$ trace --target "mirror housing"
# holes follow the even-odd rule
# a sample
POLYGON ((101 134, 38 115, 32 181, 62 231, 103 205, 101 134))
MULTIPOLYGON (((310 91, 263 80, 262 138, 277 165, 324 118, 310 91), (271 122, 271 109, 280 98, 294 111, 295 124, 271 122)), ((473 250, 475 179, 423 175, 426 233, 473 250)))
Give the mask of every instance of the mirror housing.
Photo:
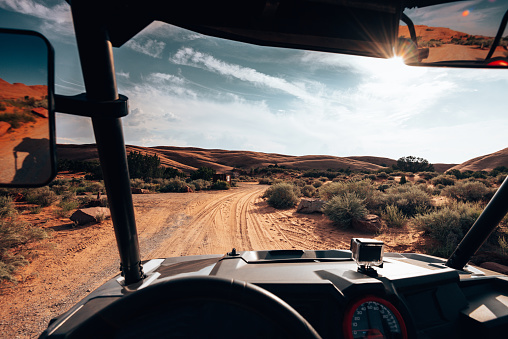
POLYGON ((0 85, 0 158, 0 187, 39 187, 48 184, 56 175, 56 151, 54 101, 54 51, 49 41, 41 34, 31 31, 7 29, 0 29, 0 85))

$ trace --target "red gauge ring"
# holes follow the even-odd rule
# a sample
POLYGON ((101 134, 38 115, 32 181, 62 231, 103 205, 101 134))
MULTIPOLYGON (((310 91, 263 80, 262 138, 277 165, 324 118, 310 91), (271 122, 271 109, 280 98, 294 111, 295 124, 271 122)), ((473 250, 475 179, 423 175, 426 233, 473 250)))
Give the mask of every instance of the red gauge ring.
POLYGON ((368 295, 359 299, 349 306, 346 310, 343 322, 344 337, 347 339, 366 338, 397 338, 406 339, 408 338, 406 325, 402 316, 395 306, 386 300, 382 298, 372 295, 368 295))

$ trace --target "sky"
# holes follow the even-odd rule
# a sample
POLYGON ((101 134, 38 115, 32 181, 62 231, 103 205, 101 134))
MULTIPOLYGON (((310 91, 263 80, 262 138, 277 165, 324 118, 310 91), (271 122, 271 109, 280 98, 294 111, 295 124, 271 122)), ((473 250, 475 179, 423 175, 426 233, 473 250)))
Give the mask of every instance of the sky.
MULTIPOLYGON (((433 163, 458 163, 508 147, 506 132, 508 125, 506 98, 508 91, 508 70, 447 69, 408 67, 396 59, 387 60, 308 51, 263 47, 209 37, 156 21, 120 48, 114 48, 116 74, 119 92, 129 98, 130 115, 122 119, 126 144, 145 146, 163 145, 255 151, 293 155, 376 156, 395 159, 410 155, 424 158, 433 163)), ((20 0, 0 0, 0 26, 6 28, 30 29, 40 32, 48 38, 55 50, 55 90, 56 94, 73 95, 85 92, 68 4, 59 0, 36 1, 20 0)), ((504 15, 495 0, 481 0, 451 5, 439 13, 447 14, 440 20, 417 9, 410 10, 416 23, 445 27, 452 17, 463 16, 464 11, 480 22, 494 22, 483 19, 486 14, 504 15)), ((94 143, 90 119, 57 113, 57 143, 94 143)), ((479 28, 482 32, 497 31, 481 24, 479 28)), ((465 20, 458 21, 466 30, 470 24, 465 20)))

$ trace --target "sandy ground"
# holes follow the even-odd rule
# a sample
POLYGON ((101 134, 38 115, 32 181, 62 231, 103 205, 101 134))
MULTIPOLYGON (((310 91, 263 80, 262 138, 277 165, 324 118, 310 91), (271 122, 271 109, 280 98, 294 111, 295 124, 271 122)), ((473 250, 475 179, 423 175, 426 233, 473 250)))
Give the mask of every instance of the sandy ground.
MULTIPOLYGON (((267 186, 255 184, 240 184, 240 187, 225 191, 213 191, 198 193, 176 193, 135 195, 134 200, 142 259, 161 258, 184 255, 226 253, 234 247, 238 250, 287 249, 348 249, 351 237, 359 236, 368 237, 372 235, 340 230, 333 226, 327 218, 319 214, 307 215, 296 213, 296 209, 276 210, 268 206, 261 196, 267 186)), ((6 283, 0 285, 0 337, 11 338, 37 337, 46 327, 50 319, 64 312, 90 292, 118 273, 119 261, 111 220, 102 224, 74 227, 68 218, 55 218, 55 212, 45 208, 44 213, 24 215, 32 223, 53 230, 52 237, 31 249, 33 258, 32 263, 21 270, 18 284, 6 283)), ((422 244, 420 234, 401 230, 379 236, 387 245, 387 251, 413 252, 422 244)))
MULTIPOLYGON (((429 62, 434 62, 454 60, 484 60, 488 54, 489 49, 481 49, 477 46, 471 46, 448 44, 444 44, 439 47, 430 48, 429 53, 429 58, 423 60, 424 63, 429 62)), ((507 51, 501 48, 497 48, 492 57, 506 57, 507 51)))

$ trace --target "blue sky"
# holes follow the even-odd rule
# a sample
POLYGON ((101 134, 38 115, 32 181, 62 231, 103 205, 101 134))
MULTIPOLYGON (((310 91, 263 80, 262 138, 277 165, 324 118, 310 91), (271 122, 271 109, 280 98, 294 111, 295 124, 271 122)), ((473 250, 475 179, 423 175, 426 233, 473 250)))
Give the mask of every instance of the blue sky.
MULTIPOLYGON (((119 92, 128 96, 131 112, 123 121, 126 143, 145 146, 169 145, 256 151, 294 155, 323 154, 338 156, 360 156, 365 155, 396 158, 409 155, 423 157, 434 163, 458 163, 508 147, 506 137, 508 122, 505 99, 508 88, 508 71, 413 68, 401 65, 397 60, 383 60, 325 53, 261 47, 212 38, 161 23, 155 22, 121 48, 114 50, 119 92)), ((56 93, 70 95, 84 92, 68 5, 63 1, 0 0, 0 20, 2 27, 32 29, 43 33, 54 45, 56 57, 56 93)), ((57 114, 57 140, 61 143, 94 143, 92 128, 89 119, 57 114)), ((455 12, 463 11, 464 4, 481 12, 482 1, 466 1, 455 12)), ((421 13, 414 13, 416 24, 426 24, 432 20, 421 13)))

